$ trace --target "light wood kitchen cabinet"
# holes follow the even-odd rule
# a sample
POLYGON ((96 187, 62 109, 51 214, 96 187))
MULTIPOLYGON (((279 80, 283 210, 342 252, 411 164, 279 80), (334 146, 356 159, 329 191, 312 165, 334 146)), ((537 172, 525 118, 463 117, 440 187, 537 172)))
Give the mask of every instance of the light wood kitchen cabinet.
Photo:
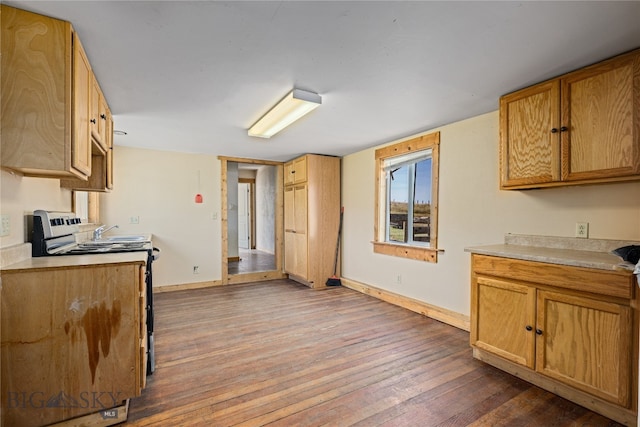
POLYGON ((535 346, 533 334, 521 332, 524 327, 535 324, 535 288, 517 283, 488 277, 478 276, 474 284, 475 289, 476 319, 472 333, 472 344, 476 347, 489 351, 513 362, 534 369, 535 346))
POLYGON ((474 356, 555 393, 622 423, 635 425, 637 417, 637 353, 638 313, 634 314, 636 299, 633 275, 629 272, 607 271, 473 254, 472 258, 471 319, 471 344, 474 350, 474 356))
POLYGON ((520 189, 632 180, 640 179, 640 49, 504 96, 500 100, 500 117, 501 189, 520 189))
POLYGON ((73 49, 73 98, 72 111, 73 109, 72 121, 73 137, 71 141, 72 167, 81 172, 83 179, 91 175, 92 171, 91 166, 91 160, 92 144, 89 130, 90 110, 90 104, 89 104, 92 73, 90 65, 85 52, 79 39, 74 32, 73 49))
POLYGON ((88 179, 84 180, 77 178, 64 178, 60 180, 60 186, 66 188, 82 191, 107 192, 113 188, 113 154, 112 121, 109 114, 107 124, 108 130, 105 141, 107 149, 103 151, 102 147, 95 142, 92 144, 91 159, 91 168, 92 172, 88 179))
MULTIPOLYGON (((78 178, 63 178, 60 182, 61 187, 75 190, 105 192, 113 189, 113 123, 110 111, 98 82, 89 67, 87 78, 87 83, 81 87, 88 87, 88 92, 82 96, 78 95, 78 103, 82 100, 89 100, 87 107, 80 122, 88 125, 77 127, 87 134, 85 139, 89 142, 88 150, 89 156, 87 169, 89 171, 88 177, 78 178)), ((76 57, 86 59, 86 55, 82 54, 76 57)), ((82 154, 86 151, 83 146, 82 154)))
POLYGON ((308 265, 307 246, 307 185, 302 185, 285 187, 284 197, 285 215, 285 248, 287 248, 285 259, 285 268, 288 273, 302 277, 306 277, 308 265))
POLYGON ((91 135, 94 141, 97 142, 105 152, 108 148, 107 136, 108 126, 108 122, 110 119, 110 112, 105 98, 97 80, 94 75, 91 86, 91 94, 90 98, 91 102, 90 115, 90 120, 91 135))
POLYGON ((630 306, 557 292, 538 290, 537 295, 537 323, 538 331, 536 347, 536 371, 586 392, 625 407, 629 407, 631 396, 631 366, 632 320, 630 306))
MULTIPOLYGON (((124 262, 73 266, 2 270, 1 353, 2 426, 42 426, 122 406, 127 399, 140 395, 145 380, 146 358, 146 331, 145 320, 146 290, 144 281, 145 263, 143 255, 131 255, 124 262)), ((103 255, 86 255, 90 257, 99 257, 103 255)))
POLYGON ((285 163, 284 219, 285 237, 285 271, 294 280, 314 288, 324 287, 327 279, 333 275, 333 271, 340 213, 340 158, 309 154, 285 163))
POLYGON ((0 4, 2 35, 1 81, 2 103, 2 144, 1 165, 26 175, 52 177, 78 177, 85 180, 91 173, 91 142, 89 124, 89 103, 92 75, 91 68, 80 42, 70 23, 0 4))
POLYGON ((107 144, 106 161, 106 167, 105 176, 106 186, 106 190, 113 190, 113 134, 114 136, 113 127, 113 119, 110 111, 108 110, 107 118, 106 137, 107 144))
POLYGON ((302 157, 293 160, 284 164, 284 175, 285 185, 296 184, 307 181, 307 157, 302 157))

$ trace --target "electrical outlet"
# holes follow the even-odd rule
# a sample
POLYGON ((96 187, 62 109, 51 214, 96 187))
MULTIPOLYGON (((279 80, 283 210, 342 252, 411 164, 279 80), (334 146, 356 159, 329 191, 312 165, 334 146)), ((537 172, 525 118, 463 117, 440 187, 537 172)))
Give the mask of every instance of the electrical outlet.
POLYGON ((396 277, 396 282, 397 284, 401 284, 402 282, 402 277, 399 273, 396 277))
POLYGON ((2 214, 4 215, 0 215, 0 237, 8 236, 10 233, 10 215, 6 214, 2 214))
POLYGON ((193 266, 193 274, 199 274, 199 266, 195 265, 197 266, 193 266))
POLYGON ((129 223, 132 224, 139 224, 139 216, 131 216, 129 220, 129 223))
POLYGON ((588 234, 589 224, 588 222, 578 222, 576 223, 575 232, 575 237, 580 238, 588 238, 588 234))

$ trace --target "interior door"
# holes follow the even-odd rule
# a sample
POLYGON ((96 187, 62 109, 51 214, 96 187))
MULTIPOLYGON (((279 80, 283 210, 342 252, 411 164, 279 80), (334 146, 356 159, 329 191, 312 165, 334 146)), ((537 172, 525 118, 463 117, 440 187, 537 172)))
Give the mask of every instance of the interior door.
POLYGON ((250 192, 249 183, 239 183, 238 186, 238 248, 249 249, 250 247, 250 199, 249 201, 250 192))

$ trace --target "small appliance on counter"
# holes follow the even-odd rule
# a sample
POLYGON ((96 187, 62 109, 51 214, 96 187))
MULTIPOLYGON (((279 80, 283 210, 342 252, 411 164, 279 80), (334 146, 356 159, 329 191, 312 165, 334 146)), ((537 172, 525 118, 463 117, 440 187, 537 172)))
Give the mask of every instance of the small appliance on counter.
POLYGON ((635 268, 633 272, 636 276, 639 287, 640 285, 640 245, 628 245, 616 249, 611 252, 620 257, 625 261, 632 264, 635 264, 635 268))
MULTIPOLYGON (((132 252, 148 252, 145 276, 147 296, 146 316, 147 322, 147 375, 151 375, 155 369, 153 299, 152 270, 152 263, 159 258, 160 250, 152 246, 152 242, 140 236, 119 236, 83 242, 77 242, 76 233, 80 232, 81 220, 72 212, 59 212, 40 210, 35 210, 33 216, 33 220, 30 232, 33 257, 97 254, 132 252)), ((101 232, 96 235, 99 236, 106 231, 103 226, 98 228, 101 232)))

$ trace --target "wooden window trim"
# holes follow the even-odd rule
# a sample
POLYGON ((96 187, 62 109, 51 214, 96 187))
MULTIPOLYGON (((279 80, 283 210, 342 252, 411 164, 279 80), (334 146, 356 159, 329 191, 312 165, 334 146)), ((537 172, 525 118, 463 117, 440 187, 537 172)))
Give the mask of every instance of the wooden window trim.
POLYGON ((436 132, 424 135, 381 148, 375 151, 376 170, 375 183, 374 241, 372 242, 375 253, 383 254, 436 263, 439 250, 437 244, 438 212, 439 153, 440 133, 436 132), (387 242, 384 237, 385 227, 383 222, 385 218, 386 192, 383 165, 385 159, 416 151, 424 150, 432 149, 432 189, 431 212, 431 231, 429 247, 400 243, 387 242))

